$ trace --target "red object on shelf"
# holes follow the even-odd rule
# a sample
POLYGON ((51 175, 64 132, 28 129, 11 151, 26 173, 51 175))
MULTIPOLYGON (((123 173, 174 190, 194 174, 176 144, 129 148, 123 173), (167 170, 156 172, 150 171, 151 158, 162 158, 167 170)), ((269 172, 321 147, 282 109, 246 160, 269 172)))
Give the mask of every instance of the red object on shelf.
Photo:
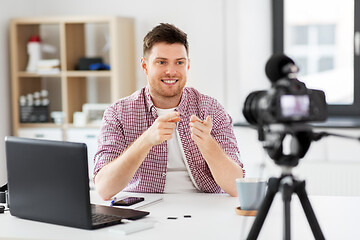
POLYGON ((41 40, 39 36, 38 35, 34 35, 29 38, 29 42, 40 42, 41 40))

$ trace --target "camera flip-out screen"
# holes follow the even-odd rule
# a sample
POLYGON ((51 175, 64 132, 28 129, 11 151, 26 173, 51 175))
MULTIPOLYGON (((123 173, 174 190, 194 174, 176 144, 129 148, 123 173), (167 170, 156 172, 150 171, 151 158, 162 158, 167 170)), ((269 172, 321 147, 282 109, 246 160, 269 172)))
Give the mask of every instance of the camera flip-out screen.
POLYGON ((284 117, 309 117, 310 100, 308 95, 282 95, 280 99, 281 110, 283 118, 284 117))

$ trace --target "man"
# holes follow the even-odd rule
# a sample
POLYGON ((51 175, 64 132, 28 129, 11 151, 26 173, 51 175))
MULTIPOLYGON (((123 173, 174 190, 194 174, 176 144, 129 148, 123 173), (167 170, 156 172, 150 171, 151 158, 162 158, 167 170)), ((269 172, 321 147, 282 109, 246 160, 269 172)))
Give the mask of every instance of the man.
POLYGON ((143 55, 141 62, 142 68, 147 77, 148 85, 140 90, 125 98, 119 100, 107 108, 104 114, 102 127, 98 140, 98 151, 95 156, 95 164, 94 172, 96 189, 101 197, 107 200, 120 191, 147 192, 157 193, 168 192, 187 192, 198 191, 216 193, 226 192, 233 196, 237 195, 236 190, 235 179, 245 176, 239 157, 239 152, 233 131, 231 118, 216 100, 208 96, 201 94, 193 88, 185 87, 190 63, 188 52, 187 35, 179 29, 170 24, 160 24, 150 31, 144 38, 143 55))

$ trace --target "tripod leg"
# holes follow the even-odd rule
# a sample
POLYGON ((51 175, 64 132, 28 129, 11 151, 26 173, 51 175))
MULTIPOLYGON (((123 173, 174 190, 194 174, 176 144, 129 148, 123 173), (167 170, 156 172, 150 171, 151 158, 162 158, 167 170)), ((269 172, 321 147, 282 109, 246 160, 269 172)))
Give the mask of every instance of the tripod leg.
MULTIPOLYGON (((280 188, 281 188, 282 196, 284 204, 284 234, 283 232, 284 239, 289 240, 290 240, 291 236, 291 220, 290 216, 291 216, 290 212, 290 208, 291 198, 293 191, 293 187, 291 182, 291 185, 287 184, 289 183, 284 183, 280 188)), ((292 182, 292 179, 289 177, 291 181, 292 182)), ((283 180, 286 179, 285 177, 283 180)))
POLYGON ((291 232, 290 215, 290 202, 284 202, 284 234, 283 232, 284 239, 289 240, 290 240, 291 236, 291 232))
POLYGON ((270 178, 269 181, 268 185, 268 189, 264 199, 258 211, 257 215, 253 224, 250 230, 249 234, 247 238, 248 240, 257 239, 268 212, 275 196, 278 190, 279 186, 280 179, 276 178, 270 178))
POLYGON ((297 194, 299 198, 305 213, 310 226, 314 235, 315 239, 319 240, 325 240, 325 238, 322 232, 319 224, 317 220, 307 195, 305 188, 305 181, 300 181, 302 182, 298 182, 297 186, 295 187, 295 191, 297 194))

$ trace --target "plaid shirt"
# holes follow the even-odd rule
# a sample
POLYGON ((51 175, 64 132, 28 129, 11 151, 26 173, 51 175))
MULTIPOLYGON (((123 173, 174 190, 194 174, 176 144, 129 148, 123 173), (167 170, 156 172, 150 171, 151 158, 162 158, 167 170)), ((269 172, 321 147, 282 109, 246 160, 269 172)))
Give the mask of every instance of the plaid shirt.
MULTIPOLYGON (((223 193, 224 191, 218 186, 213 177, 207 164, 195 142, 191 138, 191 134, 189 124, 191 115, 195 115, 204 120, 209 114, 213 122, 212 135, 230 157, 238 164, 242 167, 240 160, 240 156, 233 130, 231 117, 226 113, 224 109, 215 99, 200 93, 193 88, 184 87, 182 97, 179 105, 176 109, 180 114, 181 121, 178 124, 178 130, 181 141, 189 168, 193 178, 201 191, 213 193, 223 193)), ((156 109, 151 99, 148 88, 145 87, 140 90, 125 98, 119 100, 107 108, 104 114, 103 123, 98 140, 98 150, 94 158, 95 164, 94 177, 102 167, 118 157, 133 142, 151 126, 157 117, 156 109)), ((167 169, 167 141, 153 147, 129 183, 122 191, 138 192, 161 193, 164 191, 167 169)))

